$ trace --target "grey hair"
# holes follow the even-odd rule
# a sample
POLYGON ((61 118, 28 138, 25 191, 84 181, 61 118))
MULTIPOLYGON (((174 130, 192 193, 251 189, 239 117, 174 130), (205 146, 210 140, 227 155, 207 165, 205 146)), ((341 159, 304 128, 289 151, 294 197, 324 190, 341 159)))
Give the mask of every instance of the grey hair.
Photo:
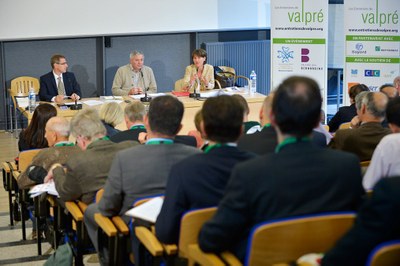
POLYGON ((385 94, 385 98, 386 103, 384 104, 379 103, 378 101, 374 96, 378 93, 384 94, 380 92, 370 92, 370 93, 365 96, 367 97, 364 97, 362 102, 366 105, 366 108, 369 113, 374 116, 380 118, 384 118, 386 114, 386 108, 388 98, 385 94))
POLYGON ((106 135, 106 129, 101 120, 98 113, 95 109, 87 108, 89 109, 84 109, 80 111, 72 118, 70 127, 71 129, 71 133, 74 137, 81 136, 86 138, 90 140, 94 137, 100 135, 106 135))
POLYGON ((143 121, 143 118, 146 112, 145 107, 143 103, 139 101, 135 101, 126 105, 124 112, 126 117, 132 122, 137 121, 143 121))
POLYGON ((361 109, 363 102, 363 98, 369 93, 371 92, 368 91, 364 91, 360 92, 360 93, 356 95, 355 100, 356 109, 358 110, 362 110, 361 109))
POLYGON ((130 58, 132 58, 137 55, 142 55, 144 59, 144 53, 141 51, 135 50, 130 53, 130 58))
POLYGON ((53 117, 48 120, 47 125, 49 128, 51 130, 57 133, 58 135, 66 137, 69 137, 70 133, 70 124, 68 120, 64 117, 55 116, 57 117, 53 117))

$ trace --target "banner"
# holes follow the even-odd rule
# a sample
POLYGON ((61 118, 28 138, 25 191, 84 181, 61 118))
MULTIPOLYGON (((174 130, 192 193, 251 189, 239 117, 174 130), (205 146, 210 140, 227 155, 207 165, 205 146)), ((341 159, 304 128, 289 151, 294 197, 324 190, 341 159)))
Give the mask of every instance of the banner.
POLYGON ((367 85, 371 91, 377 91, 381 85, 388 83, 393 83, 394 78, 399 75, 400 65, 400 40, 399 31, 400 27, 399 20, 400 5, 399 0, 353 0, 349 1, 344 1, 344 10, 345 58, 344 81, 344 105, 349 105, 348 89, 353 85, 359 83, 363 83, 367 85))
POLYGON ((271 51, 271 89, 275 89, 283 80, 290 76, 297 75, 310 77, 317 81, 321 89, 321 93, 324 100, 323 109, 326 110, 327 70, 327 47, 328 25, 328 0, 317 1, 313 0, 271 0, 271 38, 272 42, 271 51))

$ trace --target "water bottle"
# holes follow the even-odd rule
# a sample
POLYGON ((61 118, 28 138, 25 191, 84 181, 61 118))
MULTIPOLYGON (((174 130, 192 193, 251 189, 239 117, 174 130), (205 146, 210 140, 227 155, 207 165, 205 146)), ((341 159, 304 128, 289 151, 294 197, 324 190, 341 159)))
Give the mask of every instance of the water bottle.
POLYGON ((28 99, 29 101, 29 112, 32 113, 33 113, 36 106, 36 95, 34 89, 31 87, 29 91, 28 99))
POLYGON ((257 76, 254 70, 253 69, 250 75, 250 88, 249 90, 251 95, 253 95, 257 90, 256 91, 257 85, 256 86, 257 82, 257 76))

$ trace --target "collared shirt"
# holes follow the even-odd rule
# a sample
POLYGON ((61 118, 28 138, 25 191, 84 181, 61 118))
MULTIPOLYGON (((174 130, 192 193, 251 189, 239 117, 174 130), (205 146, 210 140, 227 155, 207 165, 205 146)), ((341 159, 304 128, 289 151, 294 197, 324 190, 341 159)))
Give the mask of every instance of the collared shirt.
MULTIPOLYGON (((65 84, 63 80, 63 76, 62 73, 59 75, 58 75, 53 71, 52 71, 56 84, 57 89, 58 87, 58 78, 61 77, 61 80, 64 84, 64 95, 66 94, 65 89, 65 84)), ((52 97, 51 102, 54 102, 55 101, 55 97, 52 97)))

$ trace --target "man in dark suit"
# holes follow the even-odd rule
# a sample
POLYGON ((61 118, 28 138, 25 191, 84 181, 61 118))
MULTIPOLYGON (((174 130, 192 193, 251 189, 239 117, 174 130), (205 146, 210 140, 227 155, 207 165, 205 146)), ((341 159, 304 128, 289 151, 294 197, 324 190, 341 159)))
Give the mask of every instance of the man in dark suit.
MULTIPOLYGON (((174 143, 174 137, 181 128, 181 121, 183 116, 184 108, 182 102, 172 96, 160 96, 153 99, 150 103, 148 114, 144 116, 144 123, 147 130, 147 140, 145 144, 121 152, 117 154, 112 164, 104 190, 103 196, 99 203, 91 204, 87 209, 84 215, 85 224, 89 235, 97 251, 98 250, 97 235, 97 231, 98 227, 94 219, 94 215, 97 211, 108 217, 120 215, 127 223, 131 217, 125 216, 125 212, 131 208, 136 199, 143 197, 160 194, 164 193, 169 173, 172 166, 188 156, 201 152, 198 149, 181 144, 174 143)), ((139 261, 139 257, 137 253, 137 249, 134 248, 135 257, 135 261, 139 261)), ((133 247, 136 247, 138 242, 134 238, 133 247)))
POLYGON ((63 103, 65 97, 68 96, 73 100, 78 100, 82 97, 80 87, 76 80, 75 75, 71 72, 67 72, 68 65, 65 56, 57 54, 52 56, 50 61, 52 69, 50 72, 40 77, 40 84, 39 97, 41 101, 46 101, 50 102, 63 103))
POLYGON ((139 134, 142 132, 146 132, 146 129, 143 123, 143 118, 145 114, 145 107, 142 102, 138 101, 134 101, 128 104, 127 104, 124 110, 125 114, 125 123, 128 129, 124 131, 118 133, 109 138, 110 140, 117 143, 123 141, 128 140, 139 141, 139 134))
POLYGON ((388 99, 386 95, 380 92, 362 92, 356 96, 356 100, 357 116, 352 121, 352 128, 348 129, 341 129, 337 131, 334 137, 329 144, 330 148, 341 150, 353 153, 358 156, 360 161, 366 161, 371 160, 375 148, 383 137, 391 133, 390 129, 383 127, 381 123, 385 118, 386 107, 388 102, 388 99))
POLYGON ((219 97, 208 98, 205 102, 201 110, 203 119, 202 126, 202 132, 205 132, 205 137, 209 140, 209 144, 204 153, 191 156, 181 161, 172 168, 169 176, 166 189, 164 202, 156 223, 156 235, 162 242, 170 244, 172 243, 177 244, 179 239, 180 221, 183 214, 192 209, 217 206, 222 196, 229 179, 232 169, 236 163, 246 160, 255 156, 254 154, 238 150, 236 143, 243 129, 243 125, 242 120, 244 111, 242 106, 236 98, 224 95, 219 97))
MULTIPOLYGON (((271 110, 272 101, 274 93, 272 93, 265 98, 259 114, 261 125, 263 126, 261 130, 256 132, 252 134, 244 134, 239 138, 238 145, 238 149, 245 151, 253 152, 259 155, 262 155, 273 152, 278 144, 277 135, 275 128, 271 126, 271 123, 269 118, 269 114, 271 110)), ((326 140, 325 136, 321 133, 313 130, 312 135, 312 142, 316 145, 322 147, 326 147, 326 140)))
POLYGON ((277 131, 279 143, 274 153, 258 157, 239 164, 235 166, 223 197, 213 218, 204 225, 199 234, 199 247, 206 252, 213 252, 218 253, 228 250, 234 252, 243 262, 245 255, 247 241, 251 228, 259 223, 274 219, 316 213, 349 210, 356 210, 360 205, 364 191, 361 184, 361 173, 358 158, 352 154, 320 148, 312 145, 310 138, 312 130, 320 122, 321 96, 319 86, 314 80, 304 77, 298 77, 294 76, 284 80, 275 92, 270 115, 271 123, 277 131))
POLYGON ((373 250, 373 248, 383 242, 398 239, 400 238, 400 176, 380 180, 374 188, 372 196, 362 207, 358 213, 356 220, 353 226, 345 236, 337 242, 334 248, 327 252, 322 261, 322 266, 334 266, 339 265, 360 266, 366 265, 366 261, 369 253, 373 250))

